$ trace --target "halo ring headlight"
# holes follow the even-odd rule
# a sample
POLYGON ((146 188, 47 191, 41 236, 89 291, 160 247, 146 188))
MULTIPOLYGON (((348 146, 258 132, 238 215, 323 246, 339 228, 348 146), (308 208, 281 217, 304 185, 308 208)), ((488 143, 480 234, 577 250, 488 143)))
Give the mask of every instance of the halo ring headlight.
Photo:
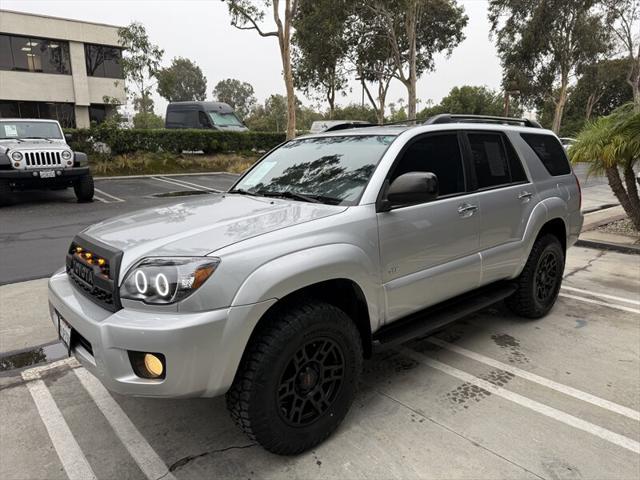
POLYGON ((145 274, 142 270, 137 270, 134 276, 135 284, 135 285, 137 289, 140 294, 144 294, 147 292, 148 286, 148 282, 147 278, 145 274))
POLYGON ((155 279, 155 287, 157 292, 160 296, 165 297, 169 294, 170 289, 169 286, 169 282, 166 275, 163 273, 159 273, 155 279))

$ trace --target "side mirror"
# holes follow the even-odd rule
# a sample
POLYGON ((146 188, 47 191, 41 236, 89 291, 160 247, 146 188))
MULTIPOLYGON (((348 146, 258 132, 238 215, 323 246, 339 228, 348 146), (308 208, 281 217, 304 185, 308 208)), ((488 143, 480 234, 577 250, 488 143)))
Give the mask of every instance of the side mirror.
POLYGON ((396 178, 389 187, 386 194, 386 198, 389 207, 396 205, 403 205, 427 202, 436 199, 438 195, 438 180, 436 175, 430 172, 408 172, 396 178))
POLYGON ((68 133, 66 133, 65 132, 64 137, 67 143, 72 141, 73 139, 73 138, 72 134, 68 133))

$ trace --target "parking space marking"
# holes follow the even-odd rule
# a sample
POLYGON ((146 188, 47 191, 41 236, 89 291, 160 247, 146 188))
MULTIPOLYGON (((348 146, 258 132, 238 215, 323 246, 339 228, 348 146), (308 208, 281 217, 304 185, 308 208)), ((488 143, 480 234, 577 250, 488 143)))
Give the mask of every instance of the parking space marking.
POLYGON ((631 304, 640 306, 640 301, 606 294, 594 292, 578 288, 563 285, 561 290, 566 290, 589 295, 602 298, 631 304))
POLYGON ((58 456, 66 473, 70 480, 97 479, 93 471, 77 442, 51 394, 44 382, 40 377, 40 372, 46 370, 41 368, 26 371, 22 374, 28 388, 58 456))
POLYGON ((111 199, 113 201, 107 201, 104 203, 112 203, 125 202, 125 200, 110 194, 99 189, 94 187, 95 192, 97 192, 102 196, 107 197, 107 199, 111 199))
POLYGON ((134 460, 146 476, 151 480, 155 480, 161 478, 169 480, 176 480, 166 465, 138 430, 133 423, 101 383, 93 375, 83 368, 77 368, 74 372, 85 389, 103 414, 134 460))
POLYGON ((588 303, 594 304, 632 313, 640 314, 640 309, 635 309, 627 306, 619 305, 602 301, 564 293, 560 293, 559 296, 561 297, 568 298, 588 303))
POLYGON ((155 180, 160 181, 171 184, 177 186, 182 186, 180 187, 191 189, 189 190, 201 191, 204 189, 200 188, 195 188, 195 187, 184 184, 177 183, 177 181, 170 180, 154 176, 153 177, 149 177, 155 180))
POLYGON ((501 362, 477 353, 441 340, 437 338, 433 337, 426 339, 428 342, 446 349, 481 363, 509 372, 524 379, 541 385, 557 391, 564 394, 638 421, 640 421, 640 412, 568 386, 501 362))
POLYGON ((398 351, 418 362, 429 366, 441 372, 478 387, 488 392, 565 424, 588 433, 640 455, 640 442, 616 433, 536 401, 474 376, 405 347, 400 347, 398 351))
POLYGON ((208 187, 203 186, 199 184, 194 183, 185 181, 180 179, 181 180, 171 178, 170 180, 178 183, 188 185, 209 191, 217 193, 221 193, 223 191, 216 189, 215 189, 208 187))

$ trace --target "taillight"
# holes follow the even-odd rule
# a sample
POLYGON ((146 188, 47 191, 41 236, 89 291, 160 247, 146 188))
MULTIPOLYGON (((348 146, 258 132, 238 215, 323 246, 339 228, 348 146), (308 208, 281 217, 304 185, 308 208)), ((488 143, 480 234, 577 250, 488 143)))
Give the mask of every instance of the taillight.
POLYGON ((579 210, 581 210, 582 201, 582 197, 581 186, 578 178, 574 171, 573 173, 576 183, 578 189, 579 205, 579 210))

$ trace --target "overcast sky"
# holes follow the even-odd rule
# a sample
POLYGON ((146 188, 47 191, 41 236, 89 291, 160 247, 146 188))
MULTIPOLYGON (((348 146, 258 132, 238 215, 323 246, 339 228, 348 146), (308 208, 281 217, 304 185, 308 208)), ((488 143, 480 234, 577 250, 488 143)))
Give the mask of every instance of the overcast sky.
MULTIPOLYGON (((252 31, 240 31, 231 27, 226 5, 218 0, 113 0, 108 1, 90 0, 1 0, 0 5, 5 9, 35 13, 125 26, 133 21, 143 22, 152 41, 165 50, 164 64, 168 65, 173 57, 181 56, 191 59, 199 65, 207 79, 208 99, 211 99, 213 88, 220 79, 235 78, 251 83, 260 102, 273 93, 285 93, 281 72, 281 64, 276 37, 263 38, 252 31)), ((418 80, 417 95, 421 102, 420 109, 430 100, 437 103, 452 87, 467 84, 499 88, 501 71, 494 44, 489 38, 489 26, 486 0, 458 0, 464 7, 469 18, 465 31, 466 39, 455 49, 450 57, 438 56, 435 63, 435 71, 424 75, 418 80)), ((388 97, 388 103, 406 98, 406 90, 399 82, 393 82, 388 97)), ((352 82, 351 92, 339 99, 338 104, 361 101, 361 91, 357 82, 352 82)), ((163 115, 167 103, 155 94, 156 111, 163 115)), ((312 103, 299 93, 300 97, 306 105, 312 103)))

